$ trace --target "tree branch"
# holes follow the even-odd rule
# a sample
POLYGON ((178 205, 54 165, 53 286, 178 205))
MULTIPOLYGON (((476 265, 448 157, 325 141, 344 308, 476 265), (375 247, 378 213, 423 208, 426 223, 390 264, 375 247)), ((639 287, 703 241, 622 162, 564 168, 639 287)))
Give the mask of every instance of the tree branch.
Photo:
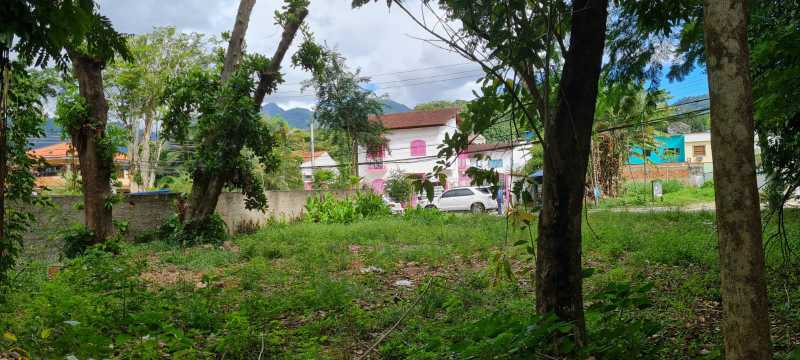
POLYGON ((254 104, 260 108, 266 94, 272 92, 279 78, 281 63, 299 28, 308 14, 308 10, 304 5, 289 12, 289 15, 282 34, 281 40, 267 67, 259 72, 259 83, 254 95, 254 104))

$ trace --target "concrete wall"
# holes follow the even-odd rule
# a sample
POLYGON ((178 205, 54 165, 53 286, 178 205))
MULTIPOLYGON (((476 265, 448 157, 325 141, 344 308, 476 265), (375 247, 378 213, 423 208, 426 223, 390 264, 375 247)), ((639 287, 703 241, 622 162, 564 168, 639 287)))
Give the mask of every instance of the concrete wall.
MULTIPOLYGON (((306 200, 309 196, 320 196, 327 192, 338 198, 352 195, 352 191, 267 191, 269 209, 264 212, 245 209, 243 195, 239 193, 223 193, 220 197, 217 210, 227 224, 229 231, 234 232, 256 228, 265 225, 270 218, 278 220, 289 221, 299 218, 303 213, 306 200)), ((54 196, 50 198, 54 206, 45 208, 37 207, 30 210, 38 220, 24 237, 24 252, 28 258, 49 261, 56 261, 62 247, 59 232, 75 224, 83 224, 84 212, 76 206, 84 201, 82 196, 54 196)), ((128 221, 128 239, 158 229, 168 217, 175 213, 176 194, 155 194, 151 195, 126 195, 121 203, 114 205, 113 216, 116 221, 128 221)))

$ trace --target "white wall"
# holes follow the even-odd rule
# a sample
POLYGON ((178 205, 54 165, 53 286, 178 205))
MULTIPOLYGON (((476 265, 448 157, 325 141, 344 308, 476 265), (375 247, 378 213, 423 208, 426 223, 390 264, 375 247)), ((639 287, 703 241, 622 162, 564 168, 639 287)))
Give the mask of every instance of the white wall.
POLYGON ((337 167, 338 163, 326 152, 319 156, 315 158, 313 162, 313 167, 311 160, 304 162, 300 165, 301 173, 305 182, 309 182, 313 180, 313 173, 315 169, 318 170, 323 169, 330 170, 337 174, 339 171, 337 167))
MULTIPOLYGON (((370 169, 368 165, 359 165, 359 174, 362 178, 362 184, 371 185, 377 179, 387 180, 394 171, 398 171, 404 174, 423 174, 431 172, 439 159, 436 156, 438 152, 438 147, 443 141, 446 133, 453 134, 456 130, 456 124, 455 119, 451 119, 445 126, 438 126, 407 129, 401 129, 389 130, 385 136, 388 140, 387 149, 384 154, 384 166, 382 170, 370 169), (411 156, 411 144, 412 140, 423 140, 426 144, 426 151, 425 156, 411 156)), ((450 169, 446 170, 450 186, 457 184, 457 164, 454 164, 450 169)), ((366 149, 359 146, 359 164, 372 160, 367 158, 366 149)))

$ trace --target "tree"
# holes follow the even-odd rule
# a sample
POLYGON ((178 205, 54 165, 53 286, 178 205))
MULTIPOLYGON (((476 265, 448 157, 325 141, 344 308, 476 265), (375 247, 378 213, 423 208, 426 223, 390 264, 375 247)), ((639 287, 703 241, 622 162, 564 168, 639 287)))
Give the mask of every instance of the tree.
POLYGON ((67 58, 63 49, 77 39, 81 39, 90 31, 95 17, 93 1, 10 0, 4 2, 0 17, 0 120, 0 217, 0 277, 4 278, 7 270, 13 267, 23 231, 31 224, 32 216, 6 208, 6 199, 32 203, 40 199, 31 197, 33 180, 30 170, 32 164, 27 157, 27 137, 40 135, 43 122, 40 99, 50 92, 47 85, 24 69, 29 66, 44 67, 52 60, 62 69, 66 68, 67 58), (8 124, 9 115, 15 120, 8 124), (17 56, 12 62, 12 53, 17 56))
MULTIPOLYGON (((563 320, 575 324, 573 333, 578 344, 583 345, 586 339, 582 294, 581 241, 582 206, 598 86, 604 48, 608 0, 573 1, 570 6, 563 2, 535 1, 463 1, 453 0, 440 2, 450 19, 459 20, 463 26, 461 30, 455 30, 440 17, 437 22, 446 34, 437 33, 416 17, 400 1, 393 2, 440 41, 459 54, 481 65, 487 74, 480 97, 468 105, 457 135, 443 139, 447 146, 438 153, 443 158, 453 158, 467 147, 473 133, 481 133, 506 115, 523 117, 544 147, 543 206, 539 223, 536 265, 536 300, 538 313, 553 313, 563 320), (555 115, 551 111, 551 73, 560 68, 562 73, 559 78, 555 115), (557 53, 565 57, 562 64, 553 59, 557 53), (504 73, 514 74, 509 80, 504 73), (570 45, 563 43, 568 36, 570 45)), ((354 6, 365 4, 367 0, 355 0, 354 6)), ((442 162, 435 171, 450 165, 442 162)), ((496 181, 497 176, 484 176, 496 181)))
POLYGON ((595 134, 592 140, 592 165, 594 173, 592 179, 604 194, 608 196, 616 196, 621 188, 623 166, 626 162, 633 146, 638 146, 644 149, 653 149, 657 146, 654 142, 655 124, 650 123, 653 118, 666 116, 669 112, 669 108, 665 106, 666 92, 659 90, 646 90, 642 83, 628 83, 616 84, 610 81, 607 76, 602 76, 595 116, 595 134), (642 126, 628 127, 638 123, 642 126))
POLYGON ((298 190, 303 188, 303 181, 300 166, 302 163, 302 157, 297 155, 297 151, 301 151, 303 147, 303 136, 302 131, 289 128, 288 123, 281 118, 277 117, 269 118, 263 117, 262 120, 266 122, 275 141, 272 151, 276 162, 272 169, 267 169, 262 164, 258 164, 262 167, 261 171, 266 190, 298 190))
POLYGON ((359 150, 359 144, 369 152, 384 145, 385 141, 382 136, 384 130, 381 122, 369 120, 371 116, 378 116, 383 114, 383 102, 371 91, 363 89, 361 85, 368 82, 369 78, 360 76, 358 69, 354 72, 348 71, 343 58, 339 53, 329 49, 319 49, 321 54, 319 63, 314 66, 312 79, 306 86, 314 87, 318 100, 315 115, 320 127, 329 130, 342 137, 349 146, 351 170, 354 176, 358 176, 359 150))
POLYGON ((189 138, 191 128, 193 143, 197 144, 192 161, 192 176, 193 180, 184 227, 189 236, 211 223, 210 218, 214 211, 223 188, 229 186, 240 189, 246 196, 247 208, 263 209, 267 206, 263 184, 256 175, 252 163, 243 154, 243 150, 249 150, 263 162, 272 166, 273 162, 271 151, 274 143, 267 126, 259 117, 260 105, 267 94, 273 92, 283 80, 280 73, 281 64, 290 45, 308 13, 306 0, 286 0, 282 10, 276 13, 276 21, 283 29, 281 39, 272 57, 268 58, 257 54, 245 54, 244 39, 255 0, 241 0, 221 69, 213 67, 196 67, 176 78, 165 92, 163 99, 168 109, 164 121, 166 135, 182 142, 189 138))
MULTIPOLYGON (((104 92, 102 71, 107 61, 113 60, 113 52, 102 51, 91 53, 82 46, 68 49, 73 69, 73 75, 77 82, 77 89, 69 86, 59 99, 56 112, 58 122, 69 136, 78 153, 84 199, 85 224, 93 235, 93 243, 100 243, 106 240, 113 230, 112 223, 112 210, 114 199, 111 189, 111 184, 114 167, 114 157, 117 150, 112 137, 106 136, 106 130, 108 123, 108 107, 104 92)), ((116 36, 118 41, 112 45, 118 52, 126 52, 124 40, 109 25, 104 31, 110 36, 116 36)))
POLYGON ((453 108, 457 108, 464 109, 469 101, 461 100, 456 100, 452 101, 444 100, 437 100, 435 101, 429 101, 431 102, 417 104, 414 108, 414 110, 419 111, 435 110, 442 109, 453 108))
POLYGON ((131 140, 128 146, 128 160, 131 177, 131 191, 136 192, 154 187, 157 167, 164 144, 164 140, 160 136, 153 140, 151 135, 158 130, 158 125, 163 116, 164 109, 160 101, 164 94, 169 80, 192 66, 204 66, 213 62, 215 56, 206 50, 215 43, 214 39, 206 39, 202 34, 192 33, 178 33, 174 27, 157 28, 151 33, 132 37, 127 40, 132 60, 115 62, 105 69, 106 83, 106 91, 109 95, 110 108, 127 129, 131 140))
POLYGON ((6 207, 7 201, 16 205, 25 204, 42 205, 47 202, 40 196, 35 195, 35 177, 32 168, 40 163, 40 159, 31 158, 28 154, 28 138, 44 136, 43 125, 45 121, 44 108, 45 97, 55 95, 50 86, 51 75, 41 71, 28 71, 22 63, 17 62, 7 68, 3 75, 3 86, 5 103, 0 104, 0 111, 3 115, 2 128, 3 137, 0 161, 7 166, 0 167, 2 183, 0 190, 0 213, 5 225, 0 228, 3 233, 0 239, 0 293, 4 292, 2 286, 7 284, 7 271, 13 268, 22 246, 22 238, 24 234, 35 221, 33 214, 16 207, 6 207))
POLYGON ((754 148, 754 126, 747 29, 747 9, 745 0, 719 1, 706 0, 704 7, 704 32, 711 105, 711 134, 716 200, 716 213, 721 275, 721 295, 723 306, 723 332, 725 340, 725 355, 727 359, 771 359, 767 292, 764 269, 759 196, 757 188, 754 148))

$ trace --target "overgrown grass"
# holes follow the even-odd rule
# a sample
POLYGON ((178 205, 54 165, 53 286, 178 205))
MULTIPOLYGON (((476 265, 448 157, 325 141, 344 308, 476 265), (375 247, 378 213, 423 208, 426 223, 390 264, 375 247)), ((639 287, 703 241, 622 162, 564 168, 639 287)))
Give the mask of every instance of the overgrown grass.
MULTIPOLYGON (((534 305, 531 264, 524 247, 511 245, 530 234, 512 227, 506 232, 506 219, 494 216, 442 215, 424 213, 359 221, 349 224, 278 224, 219 246, 205 245, 182 249, 162 242, 126 246, 119 258, 93 251, 69 263, 49 280, 46 267, 30 263, 19 275, 7 302, 0 306, 0 331, 8 333, 0 341, 0 350, 22 349, 35 358, 164 358, 203 359, 207 358, 348 359, 362 355, 384 331, 400 323, 369 356, 386 359, 435 359, 461 356, 526 358, 530 357, 505 353, 526 340, 535 343, 552 322, 532 316, 534 305), (496 270, 503 255, 510 260, 513 279, 496 270)), ((635 296, 639 290, 653 305, 641 310, 615 308, 613 318, 596 311, 586 312, 590 335, 597 358, 719 358, 721 339, 719 332, 720 304, 713 214, 701 212, 621 213, 591 212, 584 233, 584 267, 597 269, 586 282, 587 305, 610 297, 627 304, 617 296, 635 296), (651 324, 659 331, 649 334, 651 324), (652 282, 654 289, 640 286, 652 282)), ((799 342, 800 314, 795 305, 800 299, 795 272, 778 272, 784 264, 777 248, 770 248, 768 261, 771 266, 770 289, 776 356, 785 358, 799 342)), ((787 213, 788 237, 796 242, 800 235, 800 212, 787 213)))
POLYGON ((680 207, 694 204, 709 203, 713 203, 715 198, 714 193, 713 183, 709 182, 700 187, 696 187, 688 186, 678 181, 672 180, 667 180, 662 182, 662 188, 663 196, 659 199, 654 199, 652 195, 652 185, 640 182, 632 182, 626 183, 620 196, 613 198, 603 198, 599 204, 598 208, 637 207, 655 206, 674 207, 680 207))

